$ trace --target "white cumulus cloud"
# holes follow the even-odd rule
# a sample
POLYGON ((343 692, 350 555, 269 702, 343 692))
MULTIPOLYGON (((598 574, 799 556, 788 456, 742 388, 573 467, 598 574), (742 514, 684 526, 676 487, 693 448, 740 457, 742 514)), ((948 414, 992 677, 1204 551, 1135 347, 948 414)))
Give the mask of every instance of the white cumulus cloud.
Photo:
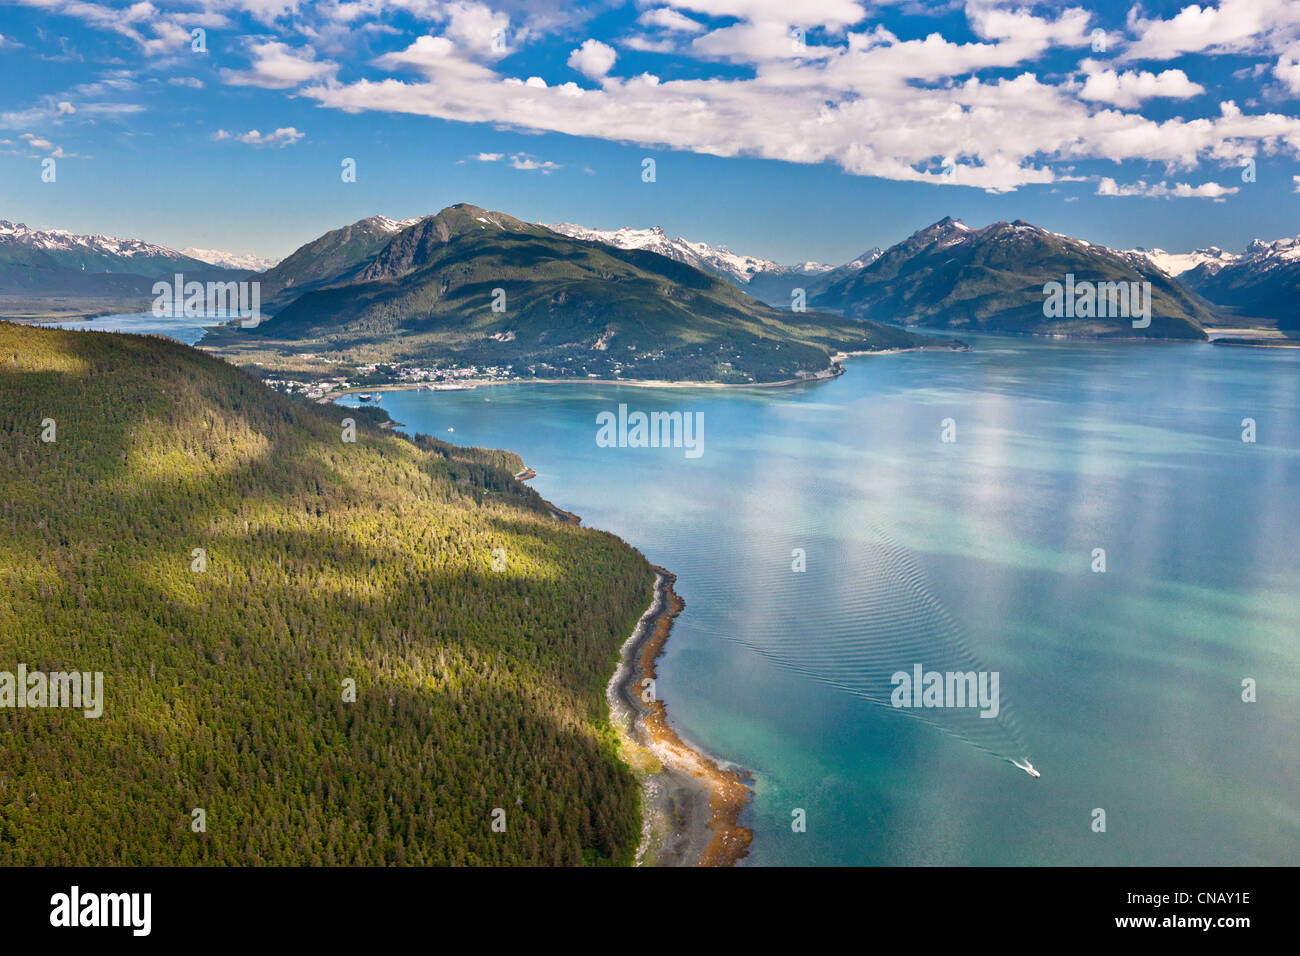
POLYGON ((1106 69, 1094 71, 1088 70, 1086 79, 1078 95, 1085 100, 1108 103, 1123 108, 1136 108, 1145 100, 1156 97, 1175 98, 1187 98, 1205 93, 1205 88, 1189 79, 1182 69, 1166 70, 1158 74, 1144 71, 1126 71, 1122 72, 1106 69))
POLYGON ((577 48, 572 51, 567 61, 568 65, 589 78, 598 80, 606 76, 614 64, 617 55, 615 50, 603 42, 593 39, 587 39, 577 48))

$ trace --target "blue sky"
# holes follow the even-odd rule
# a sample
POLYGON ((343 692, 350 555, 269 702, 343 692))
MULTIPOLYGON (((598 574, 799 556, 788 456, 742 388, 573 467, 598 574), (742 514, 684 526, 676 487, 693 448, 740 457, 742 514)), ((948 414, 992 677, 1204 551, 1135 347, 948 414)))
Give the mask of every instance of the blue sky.
POLYGON ((886 246, 946 214, 976 225, 1016 218, 1115 247, 1227 247, 1300 233, 1300 1, 1228 0, 1215 4, 1141 3, 865 2, 858 0, 692 0, 619 3, 547 0, 352 0, 312 3, 259 0, 111 3, 88 0, 23 0, 0 7, 0 217, 37 227, 128 236, 163 243, 279 257, 329 229, 375 213, 406 219, 464 200, 534 221, 570 221, 601 228, 660 225, 669 233, 783 261, 841 262, 874 245, 886 246), (341 163, 356 160, 356 182, 342 182, 341 163), (41 182, 42 162, 55 160, 55 182, 41 182), (655 159, 655 182, 642 182, 644 159, 655 159))

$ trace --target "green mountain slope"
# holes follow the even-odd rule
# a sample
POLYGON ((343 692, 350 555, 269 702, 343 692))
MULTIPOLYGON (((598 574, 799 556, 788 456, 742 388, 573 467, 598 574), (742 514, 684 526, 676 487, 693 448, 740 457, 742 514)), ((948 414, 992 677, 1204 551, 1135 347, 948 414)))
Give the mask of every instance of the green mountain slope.
POLYGON ((339 281, 368 261, 392 239, 405 225, 376 215, 329 232, 304 245, 274 267, 256 277, 261 283, 261 297, 265 310, 274 312, 305 293, 339 281))
POLYGON ((612 535, 559 522, 536 494, 510 477, 523 463, 510 453, 456 448, 422 436, 416 443, 369 426, 360 412, 292 402, 227 364, 163 338, 67 332, 0 324, 0 584, 0 669, 103 671, 106 702, 98 720, 64 709, 0 709, 0 864, 544 864, 629 860, 639 836, 637 784, 616 757, 603 694, 618 648, 651 598, 653 576, 644 558, 612 535), (340 419, 358 418, 355 443, 344 442, 340 419), (193 809, 206 811, 206 833, 191 831, 193 809), (506 832, 492 831, 493 808, 505 810, 506 832), (206 549, 207 571, 192 570, 195 548, 206 549), (44 419, 55 420, 55 442, 40 440, 44 419), (356 681, 356 702, 342 699, 346 679, 356 681), (505 570, 492 570, 497 547, 505 570))
POLYGON ((889 249, 865 269, 833 283, 810 301, 814 307, 836 309, 850 316, 954 330, 980 330, 1127 337, 1206 338, 1200 324, 1214 319, 1197 297, 1139 257, 1124 255, 1068 237, 1058 236, 1024 222, 999 222, 977 231, 949 218, 918 232, 889 249), (1044 313, 1044 284, 1052 282, 1064 283, 1067 275, 1089 282, 1151 282, 1151 323, 1146 329, 1133 328, 1131 318, 1047 317, 1044 313))
POLYGON ((352 365, 377 363, 512 366, 522 374, 745 382, 779 381, 827 372, 832 352, 911 346, 932 341, 898 329, 821 314, 782 312, 751 298, 724 281, 657 254, 572 239, 506 215, 462 204, 425 218, 394 236, 376 255, 330 286, 303 296, 254 329, 226 328, 212 332, 202 344, 238 362, 273 369, 290 368, 295 354, 308 353, 352 365))

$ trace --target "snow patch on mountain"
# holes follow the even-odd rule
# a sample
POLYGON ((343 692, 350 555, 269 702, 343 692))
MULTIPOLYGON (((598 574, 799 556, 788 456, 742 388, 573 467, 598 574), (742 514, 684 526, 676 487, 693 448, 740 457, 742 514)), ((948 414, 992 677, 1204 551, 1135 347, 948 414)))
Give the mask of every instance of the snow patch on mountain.
POLYGON ((703 242, 693 242, 680 237, 672 239, 659 227, 641 229, 625 227, 613 230, 598 230, 567 222, 554 224, 540 224, 553 231, 577 239, 604 243, 618 248, 648 250, 710 273, 742 287, 750 285, 755 278, 774 279, 791 276, 813 277, 861 270, 881 256, 882 249, 873 248, 839 267, 811 260, 792 266, 786 266, 771 260, 734 253, 724 247, 715 247, 703 242))
POLYGON ((850 270, 855 271, 863 269, 881 257, 884 251, 877 247, 873 247, 839 268, 845 270, 850 270))
POLYGON ((231 253, 224 251, 188 247, 179 251, 183 255, 222 268, 234 270, 254 272, 263 272, 277 265, 281 260, 277 258, 265 258, 252 255, 231 253))
POLYGON ((183 254, 172 249, 140 240, 98 235, 78 235, 66 230, 34 230, 22 223, 0 220, 0 243, 19 245, 55 252, 77 252, 113 256, 128 259, 143 256, 181 260, 185 258, 183 254))
POLYGON ((1129 250, 1126 254, 1143 258, 1168 275, 1177 276, 1204 264, 1208 264, 1208 271, 1215 271, 1242 258, 1239 254, 1228 253, 1216 246, 1187 253, 1171 253, 1158 248, 1148 249, 1140 248, 1129 250))
POLYGON ((394 220, 381 215, 370 217, 367 221, 373 223, 385 231, 394 234, 403 230, 419 222, 420 217, 398 220, 394 220))
POLYGON ((568 237, 607 244, 618 248, 650 251, 740 284, 746 284, 760 273, 779 273, 794 271, 773 261, 731 252, 724 247, 714 247, 702 242, 692 242, 681 237, 671 238, 659 227, 640 229, 625 227, 614 230, 593 229, 572 223, 543 224, 544 227, 568 237))
POLYGON ((1290 237, 1271 241, 1256 239, 1251 241, 1247 246, 1242 260, 1258 267, 1268 268, 1300 261, 1300 237, 1290 237))

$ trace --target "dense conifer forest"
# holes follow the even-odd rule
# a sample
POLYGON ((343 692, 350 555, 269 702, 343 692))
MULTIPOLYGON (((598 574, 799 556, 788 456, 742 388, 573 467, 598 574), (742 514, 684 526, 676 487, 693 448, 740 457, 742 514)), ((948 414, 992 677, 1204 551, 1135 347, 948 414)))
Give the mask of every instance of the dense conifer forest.
POLYGON ((0 709, 0 864, 557 864, 629 862, 639 835, 637 782, 619 759, 602 692, 620 646, 651 599, 653 575, 643 557, 613 535, 560 522, 537 494, 510 477, 523 463, 511 453, 459 448, 422 436, 411 442, 346 409, 301 403, 275 393, 235 367, 163 338, 37 329, 0 322, 0 671, 103 671, 105 703, 98 720, 69 709, 0 709), (356 419, 355 442, 345 441, 342 419, 356 419))

